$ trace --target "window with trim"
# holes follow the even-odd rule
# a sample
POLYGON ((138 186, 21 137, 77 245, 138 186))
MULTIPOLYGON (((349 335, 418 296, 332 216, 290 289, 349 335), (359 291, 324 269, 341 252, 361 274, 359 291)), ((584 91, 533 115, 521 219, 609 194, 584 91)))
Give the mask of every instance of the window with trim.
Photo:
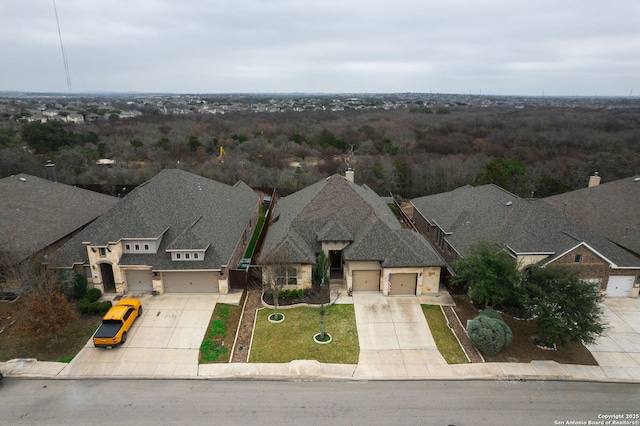
POLYGON ((436 243, 440 248, 444 248, 444 233, 441 228, 437 228, 436 233, 436 243))
POLYGON ((574 258, 574 263, 581 263, 582 257, 582 255, 580 254, 576 254, 574 258))
POLYGON ((193 257, 194 259, 198 259, 199 258, 199 254, 197 253, 193 253, 193 257))
POLYGON ((134 246, 136 251, 139 251, 140 250, 140 246, 139 244, 135 244, 135 246, 134 246))
POLYGON ((185 253, 185 259, 190 259, 190 253, 185 253))
POLYGON ((129 251, 130 249, 131 251, 131 247, 130 244, 125 244, 125 250, 129 251))
POLYGON ((105 257, 106 255, 106 249, 102 247, 100 249, 99 247, 99 252, 101 257, 105 257))
POLYGON ((148 244, 144 244, 144 249, 145 251, 149 251, 149 246, 148 244))
POLYGON ((276 272, 276 281, 278 285, 297 285, 297 269, 293 267, 280 267, 276 272))
POLYGON ((175 255, 176 259, 181 259, 181 253, 176 253, 175 255))

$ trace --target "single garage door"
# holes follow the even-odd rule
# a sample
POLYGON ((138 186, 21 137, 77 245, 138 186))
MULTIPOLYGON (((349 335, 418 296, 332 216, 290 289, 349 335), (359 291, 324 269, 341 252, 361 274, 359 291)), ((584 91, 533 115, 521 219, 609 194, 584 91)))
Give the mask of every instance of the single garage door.
POLYGON ((610 276, 607 286, 606 293, 606 297, 627 297, 630 295, 634 282, 635 276, 610 276))
POLYGON ((413 273, 404 273, 402 274, 391 274, 391 282, 389 294, 392 295, 416 295, 417 278, 417 274, 413 273))
POLYGON ((126 278, 127 292, 152 292, 153 288, 152 279, 152 272, 149 270, 139 270, 135 271, 125 271, 126 278))
POLYGON ((379 292, 380 288, 380 270, 359 270, 357 271, 353 271, 353 275, 352 286, 353 291, 374 291, 379 292))
POLYGON ((218 272, 192 272, 186 271, 184 272, 163 272, 162 277, 165 293, 219 293, 218 282, 218 272))

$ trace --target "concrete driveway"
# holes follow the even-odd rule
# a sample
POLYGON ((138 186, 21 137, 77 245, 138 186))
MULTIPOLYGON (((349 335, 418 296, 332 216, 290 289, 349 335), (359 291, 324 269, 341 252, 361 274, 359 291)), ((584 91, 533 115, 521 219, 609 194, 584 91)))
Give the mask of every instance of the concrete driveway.
POLYGON ((156 296, 147 295, 137 296, 142 302, 143 312, 141 317, 136 320, 128 334, 126 343, 113 349, 94 348, 91 339, 72 361, 61 371, 60 376, 81 376, 85 377, 114 376, 165 376, 192 377, 198 375, 198 360, 199 348, 217 302, 238 304, 242 293, 233 293, 229 295, 207 294, 167 294, 156 296))
POLYGON ((353 377, 394 377, 398 378, 419 375, 432 375, 439 365, 446 365, 446 361, 438 351, 417 298, 413 297, 386 297, 379 293, 353 293, 353 299, 360 349, 360 357, 353 377))
POLYGON ((604 303, 604 312, 610 327, 603 336, 601 336, 595 344, 587 346, 598 363, 609 377, 614 377, 624 379, 640 377, 640 299, 626 298, 607 298, 604 303))

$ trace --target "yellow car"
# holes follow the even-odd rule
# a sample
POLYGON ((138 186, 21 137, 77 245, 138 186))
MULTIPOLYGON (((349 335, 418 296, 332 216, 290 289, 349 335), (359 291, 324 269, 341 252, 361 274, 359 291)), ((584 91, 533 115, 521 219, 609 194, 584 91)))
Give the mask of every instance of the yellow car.
POLYGON ((97 330, 93 337, 93 342, 95 347, 112 347, 125 342, 127 337, 127 333, 135 320, 142 314, 142 308, 140 300, 131 298, 121 300, 107 312, 103 318, 101 326, 97 330))

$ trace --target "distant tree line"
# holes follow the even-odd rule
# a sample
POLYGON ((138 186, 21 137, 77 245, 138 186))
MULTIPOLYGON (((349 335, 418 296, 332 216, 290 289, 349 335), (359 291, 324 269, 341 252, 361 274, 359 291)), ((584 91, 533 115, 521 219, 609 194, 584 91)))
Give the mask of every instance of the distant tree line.
POLYGON ((242 180, 250 185, 276 187, 286 195, 334 173, 342 173, 348 167, 355 169, 357 183, 366 184, 381 194, 393 193, 408 198, 447 191, 463 185, 493 183, 524 197, 542 197, 586 186, 588 176, 597 171, 608 181, 631 176, 640 169, 640 111, 636 108, 603 109, 540 107, 519 109, 503 106, 484 108, 451 105, 445 111, 420 108, 387 111, 379 110, 333 112, 323 111, 172 116, 149 115, 123 120, 98 121, 82 125, 69 125, 58 122, 21 124, 8 122, 0 123, 0 177, 23 172, 42 176, 46 159, 57 164, 59 181, 71 184, 138 184, 150 178, 163 168, 178 167, 227 183, 242 180), (112 166, 95 164, 100 157, 115 160, 112 166))

